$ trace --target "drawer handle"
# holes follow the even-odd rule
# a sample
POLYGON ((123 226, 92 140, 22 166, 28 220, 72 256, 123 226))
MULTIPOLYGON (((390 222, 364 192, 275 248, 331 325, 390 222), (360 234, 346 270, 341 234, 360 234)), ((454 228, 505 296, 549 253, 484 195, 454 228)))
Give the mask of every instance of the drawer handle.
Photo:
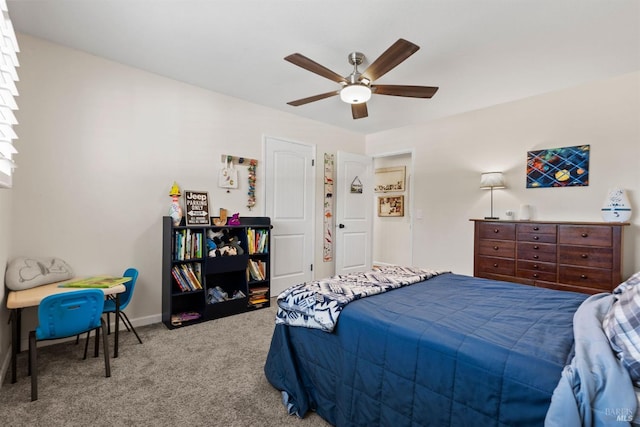
POLYGON ((535 264, 533 266, 534 269, 539 269, 539 265, 535 264))
POLYGON ((494 233, 499 233, 499 229, 494 229, 494 231, 493 229, 494 233))
POLYGON ((537 255, 533 255, 533 258, 537 260, 538 258, 539 260, 539 256, 537 255))
POLYGON ((533 248, 536 250, 540 249, 539 248, 538 244, 537 246, 536 244, 533 248))
POLYGON ((588 254, 581 254, 581 258, 586 259, 588 258, 588 254))
POLYGON ((587 275, 583 274, 581 274, 580 277, 582 279, 587 279, 587 275))
POLYGON ((533 276, 534 278, 538 278, 540 276, 536 273, 534 273, 533 276))
POLYGON ((539 227, 536 226, 534 227, 533 228, 534 231, 539 231, 539 227))
POLYGON ((583 233, 580 235, 584 238, 587 238, 588 237, 588 233, 583 233))
POLYGON ((495 250, 499 250, 499 246, 494 246, 493 249, 495 250))
POLYGON ((494 262, 493 267, 497 268, 499 266, 497 265, 499 264, 495 263, 494 262))
POLYGON ((533 239, 537 241, 538 239, 539 241, 539 236, 534 236, 533 239))

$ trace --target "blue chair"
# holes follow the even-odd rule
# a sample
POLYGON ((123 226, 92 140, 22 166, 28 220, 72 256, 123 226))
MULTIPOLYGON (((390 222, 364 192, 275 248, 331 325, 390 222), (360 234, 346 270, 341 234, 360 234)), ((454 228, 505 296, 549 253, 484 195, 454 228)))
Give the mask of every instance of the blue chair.
POLYGON ((106 325, 102 317, 105 299, 103 291, 96 289, 87 289, 47 296, 41 302, 38 308, 38 326, 29 335, 29 373, 31 377, 31 401, 37 400, 37 341, 56 339, 70 337, 95 330, 97 339, 101 328, 103 332, 103 338, 105 365, 105 376, 110 378, 110 368, 108 350, 108 342, 106 325))
MULTIPOLYGON (((123 311, 131 301, 138 276, 138 270, 134 268, 129 268, 124 272, 123 277, 131 277, 130 281, 125 283, 126 291, 120 294, 120 308, 119 313, 120 317, 128 331, 133 331, 133 332, 141 345, 142 341, 136 331, 125 312, 123 311)), ((107 314, 107 324, 108 332, 110 335, 110 313, 116 313, 116 307, 115 300, 109 299, 105 301, 103 312, 107 314)))
MULTIPOLYGON (((125 326, 128 331, 133 331, 140 344, 143 344, 141 339, 135 330, 127 315, 123 311, 127 306, 131 300, 137 279, 138 275, 138 270, 134 268, 129 268, 124 272, 123 277, 131 277, 130 281, 124 284, 126 288, 125 292, 119 294, 120 306, 119 315, 125 326)), ((116 312, 116 306, 115 299, 109 298, 104 303, 103 313, 107 313, 107 333, 110 334, 110 314, 116 312)), ((84 358, 86 358, 90 334, 90 330, 87 334, 87 338, 85 343, 84 358)), ((96 358, 98 355, 98 339, 96 339, 95 354, 96 358)), ((78 336, 76 339, 76 344, 78 341, 78 336)))

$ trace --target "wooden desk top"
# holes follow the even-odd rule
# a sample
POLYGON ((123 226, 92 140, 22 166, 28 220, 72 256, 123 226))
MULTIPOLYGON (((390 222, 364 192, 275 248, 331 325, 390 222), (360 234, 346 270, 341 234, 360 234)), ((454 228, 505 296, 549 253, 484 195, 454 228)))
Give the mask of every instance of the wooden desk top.
POLYGON ((99 289, 104 292, 105 295, 112 295, 125 292, 127 287, 123 284, 107 288, 68 288, 60 287, 58 286, 66 282, 79 280, 75 278, 68 281, 57 282, 24 290, 16 291, 10 291, 7 298, 7 309, 14 309, 30 307, 39 305, 42 299, 50 295, 61 293, 78 291, 84 289, 99 289))

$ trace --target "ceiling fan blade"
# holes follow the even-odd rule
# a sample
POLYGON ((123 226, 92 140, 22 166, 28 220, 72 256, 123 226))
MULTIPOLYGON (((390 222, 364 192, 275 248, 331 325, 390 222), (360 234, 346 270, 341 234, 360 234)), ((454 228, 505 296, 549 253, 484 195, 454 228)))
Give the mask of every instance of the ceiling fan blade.
POLYGON ((372 81, 376 80, 385 74, 405 60, 419 49, 420 47, 404 39, 399 39, 370 65, 361 75, 360 80, 364 77, 372 81))
POLYGON ((285 60, 294 64, 309 71, 331 80, 340 83, 346 83, 347 81, 344 77, 323 66, 299 53, 294 53, 284 58, 285 60))
POLYGON ((368 117, 368 112, 366 103, 360 103, 358 104, 351 104, 352 113, 353 119, 357 119, 364 118, 368 117))
POLYGON ((439 88, 438 87, 420 86, 398 85, 372 85, 371 88, 374 94, 385 95, 420 98, 431 98, 436 93, 439 88))
POLYGON ((338 90, 330 92, 329 92, 297 100, 286 103, 293 106, 298 106, 306 104, 312 102, 320 100, 333 96, 337 95, 341 92, 338 90))

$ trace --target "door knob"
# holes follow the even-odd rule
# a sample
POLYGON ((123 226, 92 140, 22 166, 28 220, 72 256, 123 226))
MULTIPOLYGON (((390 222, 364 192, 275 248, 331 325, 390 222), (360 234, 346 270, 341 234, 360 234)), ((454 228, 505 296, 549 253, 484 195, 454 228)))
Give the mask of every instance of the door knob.
POLYGON ((343 224, 339 224, 338 227, 342 229, 343 228, 345 228, 345 225, 343 224))

